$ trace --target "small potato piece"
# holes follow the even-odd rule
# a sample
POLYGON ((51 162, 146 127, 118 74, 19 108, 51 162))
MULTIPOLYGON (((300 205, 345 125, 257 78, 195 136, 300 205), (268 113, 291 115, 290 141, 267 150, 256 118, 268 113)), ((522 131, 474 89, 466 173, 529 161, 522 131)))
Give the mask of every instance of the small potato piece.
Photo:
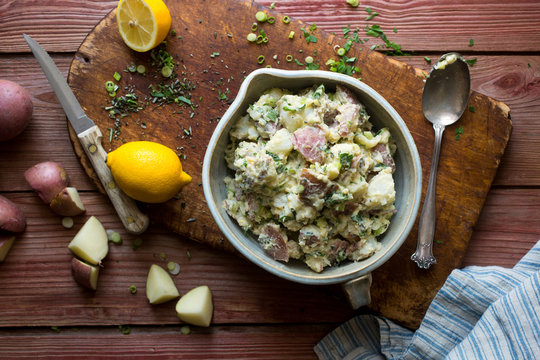
POLYGON ((170 275, 161 267, 159 265, 153 264, 150 268, 147 279, 146 286, 146 294, 148 299, 151 304, 158 304, 166 302, 179 296, 179 293, 170 275))
POLYGON ((76 188, 72 187, 66 187, 51 201, 50 206, 51 210, 56 213, 63 216, 74 216, 79 215, 85 212, 85 207, 81 200, 78 192, 76 188))
POLYGON ((75 281, 80 285, 91 290, 97 290, 97 285, 99 273, 99 267, 92 265, 86 263, 74 257, 71 263, 72 274, 75 281))
POLYGON ((65 188, 69 185, 69 178, 63 166, 59 163, 49 161, 45 162, 39 163, 24 172, 24 176, 29 185, 37 192, 39 196, 46 204, 50 204, 53 199, 65 188))
POLYGON ((32 116, 33 106, 30 96, 27 90, 18 84, 8 80, 0 79, 0 142, 9 140, 20 134, 27 126, 32 116))
POLYGON ((198 326, 209 327, 212 318, 213 312, 212 294, 208 286, 200 286, 191 290, 183 296, 181 297, 176 306, 177 315, 179 319, 187 323, 198 326))
POLYGON ((103 226, 96 217, 92 216, 87 221, 75 236, 68 246, 69 250, 71 250, 75 256, 93 265, 100 265, 103 258, 105 258, 108 252, 108 240, 106 232, 103 226))
POLYGON ((0 230, 3 230, 13 232, 21 232, 25 230, 26 224, 26 218, 24 214, 20 208, 14 203, 8 199, 0 195, 0 230))
POLYGON ((15 240, 16 239, 14 235, 0 234, 0 263, 4 261, 15 240))

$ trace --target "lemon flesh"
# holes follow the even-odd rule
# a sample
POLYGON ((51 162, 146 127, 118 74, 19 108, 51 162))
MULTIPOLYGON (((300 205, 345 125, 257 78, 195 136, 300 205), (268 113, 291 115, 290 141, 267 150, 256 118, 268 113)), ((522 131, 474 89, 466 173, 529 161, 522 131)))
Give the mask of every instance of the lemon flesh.
POLYGON ((173 150, 159 143, 147 141, 135 141, 124 144, 107 155, 107 164, 111 170, 114 179, 118 186, 129 196, 136 200, 149 203, 162 203, 174 197, 182 187, 191 182, 191 176, 184 172, 179 158, 173 150))
POLYGON ((171 26, 171 17, 168 9, 162 0, 121 0, 118 5, 117 10, 117 21, 120 34, 127 46, 136 51, 141 52, 148 51, 160 44, 166 38, 171 26))

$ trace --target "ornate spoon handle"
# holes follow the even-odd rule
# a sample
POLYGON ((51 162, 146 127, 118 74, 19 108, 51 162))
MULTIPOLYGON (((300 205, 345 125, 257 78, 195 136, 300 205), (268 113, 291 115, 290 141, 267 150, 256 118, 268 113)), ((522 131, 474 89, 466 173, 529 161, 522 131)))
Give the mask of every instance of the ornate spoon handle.
POLYGON ((425 199, 419 221, 419 229, 417 247, 415 253, 411 255, 411 260, 415 261, 420 268, 427 269, 437 261, 433 255, 432 250, 435 229, 436 217, 435 201, 436 187, 436 180, 442 136, 445 126, 434 123, 433 127, 435 131, 435 140, 431 170, 425 199))

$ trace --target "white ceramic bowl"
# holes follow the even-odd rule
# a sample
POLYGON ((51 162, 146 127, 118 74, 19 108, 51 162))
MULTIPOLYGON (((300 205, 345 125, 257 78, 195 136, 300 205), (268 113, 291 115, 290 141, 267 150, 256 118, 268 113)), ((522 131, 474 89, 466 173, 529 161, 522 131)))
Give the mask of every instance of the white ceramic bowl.
MULTIPOLYGON (((325 284, 344 283, 360 278, 364 279, 363 286, 368 288, 371 280, 370 273, 390 258, 399 248, 407 237, 414 223, 418 211, 421 194, 421 168, 419 156, 412 137, 404 121, 386 100, 370 87, 353 77, 326 71, 293 71, 265 68, 254 71, 246 77, 234 101, 219 122, 208 145, 203 164, 203 187, 206 200, 214 219, 225 236, 239 252, 254 263, 277 276, 300 283, 321 285, 325 284), (224 157, 224 152, 229 140, 230 129, 239 118, 245 114, 249 104, 253 103, 268 89, 276 87, 296 91, 322 83, 330 91, 335 91, 335 84, 341 84, 354 92, 361 103, 365 105, 371 121, 376 129, 388 127, 396 144, 398 149, 395 155, 396 170, 394 174, 396 194, 396 212, 387 231, 379 239, 382 245, 382 249, 367 259, 357 262, 348 262, 335 267, 330 267, 319 273, 312 272, 304 262, 292 260, 288 263, 279 262, 265 254, 253 234, 245 232, 226 212, 221 203, 227 197, 224 179, 229 172, 224 157)), ((368 299, 360 301, 363 305, 368 299)))

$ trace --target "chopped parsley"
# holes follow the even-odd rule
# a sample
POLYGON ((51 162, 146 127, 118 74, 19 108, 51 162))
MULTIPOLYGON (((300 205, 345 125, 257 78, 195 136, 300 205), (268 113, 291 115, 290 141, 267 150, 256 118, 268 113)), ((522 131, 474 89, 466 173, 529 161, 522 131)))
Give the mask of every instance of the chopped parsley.
POLYGON ((303 28, 301 28, 302 33, 303 32, 306 43, 317 43, 318 39, 313 35, 313 33, 317 28, 316 23, 312 24, 308 31, 307 29, 303 28))
POLYGON ((462 128, 461 126, 457 128, 455 132, 456 136, 455 137, 456 140, 460 140, 460 135, 462 135, 464 131, 463 126, 462 128))
POLYGON ((474 59, 467 59, 466 61, 468 65, 472 67, 477 62, 477 58, 472 58, 474 59))

